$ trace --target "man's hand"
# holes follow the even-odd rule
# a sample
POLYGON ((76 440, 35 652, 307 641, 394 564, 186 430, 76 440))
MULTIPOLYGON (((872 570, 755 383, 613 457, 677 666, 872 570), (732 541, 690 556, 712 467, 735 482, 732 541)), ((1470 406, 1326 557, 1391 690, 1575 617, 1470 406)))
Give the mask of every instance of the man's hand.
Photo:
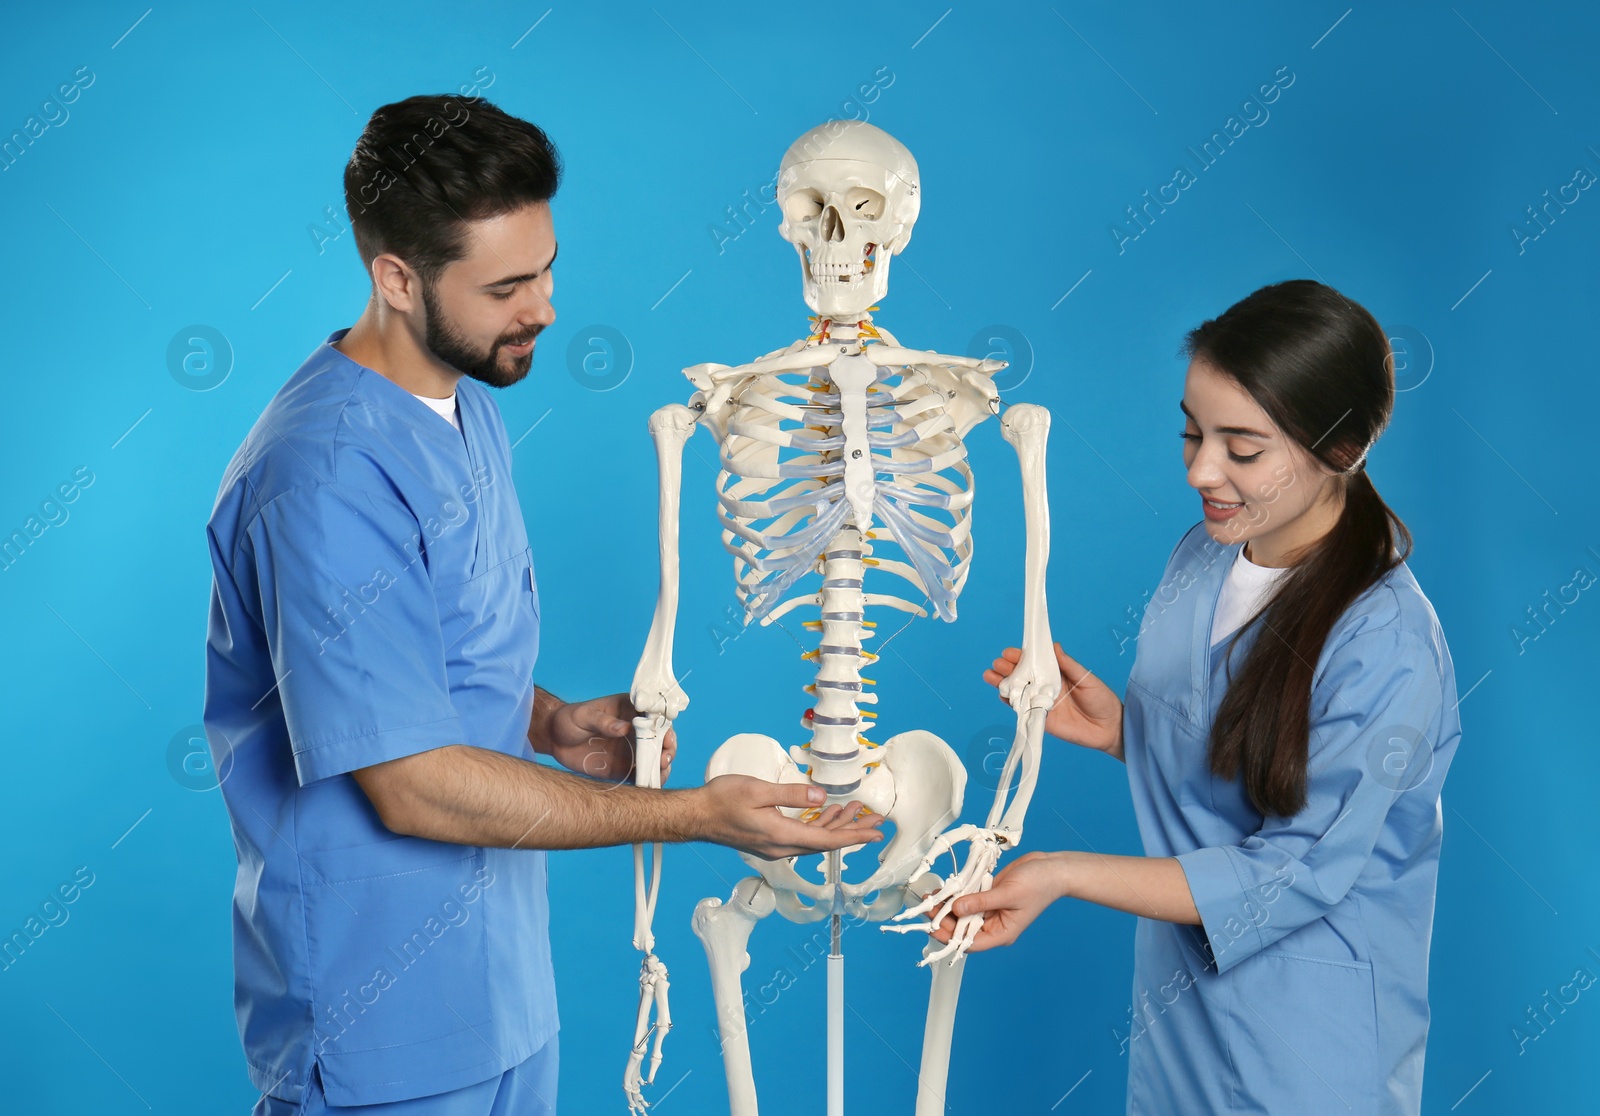
MULTIPOLYGON (((638 714, 627 694, 621 693, 574 703, 550 702, 550 707, 530 723, 529 740, 535 752, 550 756, 569 770, 597 779, 614 782, 628 779, 633 775, 635 745, 632 720, 638 714)), ((676 749, 676 734, 670 728, 661 742, 661 782, 666 783, 676 749)), ((536 702, 536 713, 542 703, 536 702)))
MULTIPOLYGON (((860 802, 825 807, 826 790, 807 784, 776 784, 741 775, 724 775, 694 789, 664 790, 605 784, 506 753, 463 745, 446 745, 351 771, 387 828, 398 834, 464 844, 511 848, 569 849, 653 842, 712 840, 770 860, 881 841, 881 815, 861 813, 860 802), (781 814, 778 807, 819 808, 819 816, 809 824, 781 814)), ((565 740, 577 736, 579 748, 599 733, 572 732, 565 740)), ((569 716, 580 717, 579 707, 597 703, 577 703, 569 716)))
POLYGON ((747 776, 730 774, 716 777, 694 792, 701 796, 697 832, 699 837, 771 860, 853 846, 883 840, 877 827, 885 819, 876 813, 864 813, 860 802, 827 806, 815 821, 808 823, 782 815, 777 807, 819 807, 827 799, 823 788, 806 784, 774 784, 747 776))

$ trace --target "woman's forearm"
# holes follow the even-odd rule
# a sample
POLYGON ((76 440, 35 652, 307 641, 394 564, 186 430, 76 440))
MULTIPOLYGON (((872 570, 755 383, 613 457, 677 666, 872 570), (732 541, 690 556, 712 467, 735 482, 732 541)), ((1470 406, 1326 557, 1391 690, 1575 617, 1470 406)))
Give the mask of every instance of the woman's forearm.
POLYGON ((1144 917, 1197 926, 1201 921, 1182 867, 1175 858, 1107 855, 1091 852, 1069 850, 1047 854, 1055 863, 1057 882, 1062 896, 1080 899, 1144 917))

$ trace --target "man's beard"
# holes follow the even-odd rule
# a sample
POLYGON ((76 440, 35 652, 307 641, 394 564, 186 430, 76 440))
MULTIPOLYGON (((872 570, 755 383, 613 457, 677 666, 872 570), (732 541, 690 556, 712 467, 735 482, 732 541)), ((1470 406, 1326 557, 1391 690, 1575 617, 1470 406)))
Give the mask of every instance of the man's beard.
MULTIPOLYGON (((517 338, 498 340, 488 351, 480 350, 457 331, 443 313, 436 300, 431 285, 424 283, 422 292, 426 318, 425 346, 434 357, 465 375, 494 388, 505 388, 520 382, 530 371, 534 350, 523 356, 513 358, 509 369, 500 362, 501 349, 508 343, 517 343, 517 338)), ((543 326, 536 326, 534 336, 543 331, 543 326)))

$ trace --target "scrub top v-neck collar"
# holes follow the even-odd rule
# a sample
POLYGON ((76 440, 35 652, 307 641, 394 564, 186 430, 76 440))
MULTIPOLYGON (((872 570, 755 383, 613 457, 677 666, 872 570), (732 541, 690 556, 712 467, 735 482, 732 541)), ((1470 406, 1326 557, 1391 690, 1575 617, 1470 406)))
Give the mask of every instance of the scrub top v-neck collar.
MULTIPOLYGON (((1238 562, 1253 565, 1243 551, 1249 540, 1226 547, 1205 573, 1210 580, 1205 583, 1210 603, 1209 609, 1196 609, 1194 636, 1195 642, 1191 659, 1194 686, 1203 725, 1210 725, 1217 711, 1211 706, 1212 685, 1224 655, 1228 656, 1230 664, 1243 656, 1259 633, 1239 632, 1262 622, 1260 617, 1245 622, 1213 643, 1209 639, 1227 580, 1238 562)), ((1280 571, 1280 578, 1287 575, 1287 569, 1280 571)))
POLYGON ((1206 605, 1194 610, 1190 658, 1191 688, 1191 709, 1198 714, 1200 726, 1210 726, 1216 711, 1211 706, 1211 685, 1217 648, 1227 648, 1232 641, 1231 634, 1213 646, 1209 638, 1227 574, 1245 543, 1241 542, 1223 548, 1219 554, 1202 573, 1197 587, 1205 594, 1201 599, 1206 605))
MULTIPOLYGON (((439 415, 413 394, 382 373, 351 358, 335 346, 353 327, 347 327, 331 334, 324 343, 338 358, 348 362, 362 371, 358 383, 370 383, 368 390, 374 392, 381 401, 392 401, 389 408, 393 413, 404 416, 415 428, 427 430, 432 437, 446 440, 467 459, 469 475, 477 477, 482 464, 477 434, 477 400, 464 375, 457 383, 456 402, 461 421, 460 430, 454 430, 454 423, 441 428, 439 415)), ((475 556, 485 555, 484 523, 475 510, 475 556)), ((474 558, 475 569, 480 558, 474 558)))
POLYGON ((452 391, 450 395, 443 398, 429 397, 412 392, 413 397, 418 399, 436 413, 450 425, 460 431, 463 426, 460 416, 460 409, 458 403, 458 391, 452 391))
MULTIPOLYGON (((387 394, 395 400, 406 399, 410 404, 396 404, 395 410, 405 415, 420 427, 439 433, 435 419, 443 417, 415 395, 384 374, 355 360, 337 347, 336 343, 344 338, 352 326, 333 332, 325 343, 335 355, 361 369, 363 381, 370 378, 382 382, 376 386, 380 394, 387 394), (431 421, 424 423, 419 421, 425 414, 431 421), (384 384, 393 391, 386 393, 383 389, 384 384)), ((469 402, 470 391, 461 390, 467 379, 463 376, 458 382, 455 397, 461 424, 456 436, 463 448, 469 462, 475 466, 478 461, 474 448, 475 438, 468 432, 471 423, 469 402)))
MULTIPOLYGON (((474 412, 469 401, 473 395, 472 389, 463 390, 462 385, 465 381, 464 376, 456 389, 457 407, 461 423, 457 436, 467 455, 471 475, 476 478, 482 465, 477 432, 481 427, 474 427, 474 412)), ((475 509, 473 514, 477 522, 475 527, 476 553, 480 559, 486 552, 486 543, 484 517, 475 509)), ((432 410, 423 404, 425 410, 432 410)))

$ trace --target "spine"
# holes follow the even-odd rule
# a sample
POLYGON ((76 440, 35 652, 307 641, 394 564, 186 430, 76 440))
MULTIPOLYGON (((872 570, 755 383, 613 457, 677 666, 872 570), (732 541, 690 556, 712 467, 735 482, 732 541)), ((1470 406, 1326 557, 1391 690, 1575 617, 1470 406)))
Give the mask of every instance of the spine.
POLYGON ((820 621, 807 622, 807 627, 821 632, 820 647, 805 656, 817 660, 816 681, 805 689, 816 698, 805 719, 812 738, 794 758, 809 769, 810 781, 827 789, 831 800, 845 800, 857 790, 871 761, 867 753, 877 747, 863 736, 870 715, 859 709, 863 704, 875 704, 878 698, 866 689, 874 683, 861 675, 861 665, 877 658, 862 648, 862 641, 872 638, 874 625, 864 619, 862 573, 869 560, 867 548, 859 530, 851 526, 839 532, 824 554, 820 621))

